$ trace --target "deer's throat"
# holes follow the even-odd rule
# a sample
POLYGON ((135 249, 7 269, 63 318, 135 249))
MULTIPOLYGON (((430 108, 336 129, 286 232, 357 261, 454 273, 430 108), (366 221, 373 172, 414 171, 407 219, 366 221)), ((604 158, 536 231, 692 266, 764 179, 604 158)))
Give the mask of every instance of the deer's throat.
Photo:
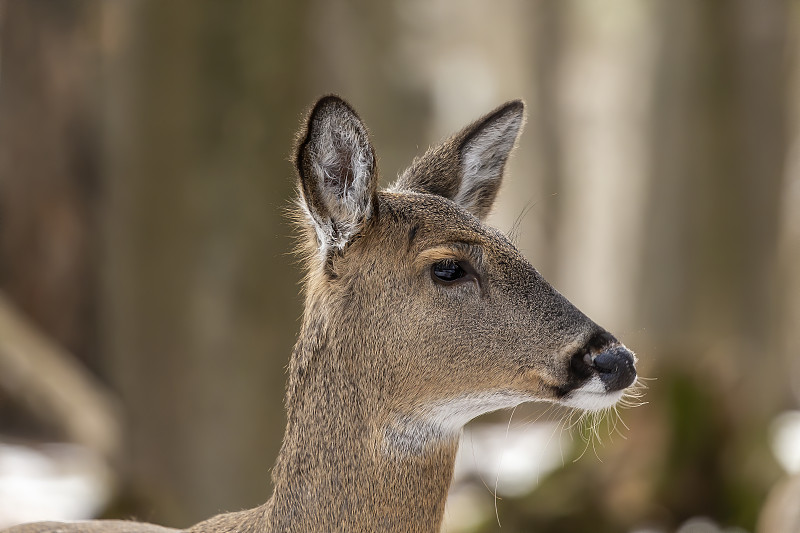
POLYGON ((479 393, 469 393, 449 398, 430 401, 416 408, 417 415, 398 415, 391 417, 391 421, 384 427, 383 438, 385 449, 392 453, 418 455, 435 448, 457 444, 464 426, 469 421, 488 412, 516 406, 524 402, 533 400, 532 396, 506 390, 498 390, 479 393))
MULTIPOLYGON (((303 358, 303 371, 289 377, 297 382, 290 385, 289 418, 282 448, 273 473, 275 491, 269 507, 270 521, 276 530, 282 530, 281 517, 290 516, 307 524, 311 530, 331 530, 438 531, 453 471, 459 433, 438 432, 433 428, 426 434, 410 438, 407 427, 386 423, 390 419, 383 408, 375 404, 381 396, 364 389, 356 379, 341 368, 332 368, 325 363, 332 359, 331 353, 307 353, 294 354, 303 358)), ((314 347, 332 349, 332 345, 315 341, 314 347)), ((300 531, 305 530, 296 523, 292 527, 300 531)))

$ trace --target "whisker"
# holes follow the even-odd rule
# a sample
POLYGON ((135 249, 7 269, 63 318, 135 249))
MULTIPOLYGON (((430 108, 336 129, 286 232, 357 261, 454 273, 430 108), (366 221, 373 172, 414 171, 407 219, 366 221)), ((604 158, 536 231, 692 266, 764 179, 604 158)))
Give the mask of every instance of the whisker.
POLYGON ((510 241, 516 245, 522 223, 532 209, 537 204, 531 200, 529 200, 526 205, 520 213, 516 218, 511 228, 508 232, 507 236, 510 241))
POLYGON ((475 456, 475 452, 473 434, 470 430, 469 437, 470 435, 470 442, 473 460, 475 467, 475 471, 478 475, 478 477, 483 485, 487 491, 491 494, 492 491, 484 479, 477 465, 477 460, 475 456))
POLYGON ((577 462, 585 455, 588 450, 590 443, 591 442, 587 439, 583 439, 585 440, 585 445, 583 450, 577 458, 573 460, 573 464, 577 462))
POLYGON ((505 435, 503 455, 501 457, 496 475, 494 490, 494 505, 495 511, 498 527, 502 527, 500 522, 498 506, 498 497, 497 493, 499 484, 500 471, 502 466, 503 461, 505 458, 505 445, 507 445, 508 438, 513 417, 516 410, 517 406, 514 406, 511 412, 507 426, 505 435))
POLYGON ((565 458, 564 454, 563 445, 564 440, 563 435, 566 428, 567 417, 563 416, 559 422, 560 433, 559 434, 559 450, 561 455, 562 463, 562 467, 565 466, 565 458))
POLYGON ((520 427, 525 428, 536 423, 545 416, 553 413, 556 407, 556 404, 550 404, 547 408, 536 416, 530 415, 518 423, 520 427))
POLYGON ((615 405, 613 408, 614 419, 613 432, 617 433, 620 437, 627 440, 627 436, 623 433, 619 427, 620 423, 627 431, 631 431, 627 424, 623 421, 622 415, 619 411, 618 407, 615 405))

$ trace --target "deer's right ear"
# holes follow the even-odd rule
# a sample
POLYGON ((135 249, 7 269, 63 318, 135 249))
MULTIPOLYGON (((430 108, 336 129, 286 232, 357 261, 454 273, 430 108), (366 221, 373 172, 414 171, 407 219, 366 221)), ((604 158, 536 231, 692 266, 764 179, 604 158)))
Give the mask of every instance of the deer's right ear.
POLYGON ((319 250, 324 256, 331 250, 342 250, 372 215, 375 207, 377 186, 377 175, 374 151, 369 140, 366 128, 353 109, 341 99, 335 96, 326 96, 319 100, 312 109, 308 117, 305 129, 301 132, 296 154, 296 164, 299 176, 300 204, 317 236, 319 250))

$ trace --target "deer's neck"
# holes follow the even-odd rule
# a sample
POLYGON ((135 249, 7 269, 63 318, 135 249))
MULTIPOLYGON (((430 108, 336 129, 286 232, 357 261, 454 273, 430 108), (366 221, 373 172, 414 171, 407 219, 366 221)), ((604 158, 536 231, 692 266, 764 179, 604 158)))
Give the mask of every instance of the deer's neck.
MULTIPOLYGON (((369 350, 353 342, 346 348, 316 330, 314 335, 302 335, 293 355, 287 396, 288 422, 283 445, 273 473, 275 491, 266 508, 270 529, 277 531, 439 531, 458 444, 458 435, 428 435, 423 431, 413 437, 413 446, 408 446, 407 439, 397 437, 397 421, 382 410, 381 387, 365 382, 359 361, 370 354, 346 352, 350 350, 369 350)), ((370 376, 377 375, 374 368, 369 371, 370 376)))

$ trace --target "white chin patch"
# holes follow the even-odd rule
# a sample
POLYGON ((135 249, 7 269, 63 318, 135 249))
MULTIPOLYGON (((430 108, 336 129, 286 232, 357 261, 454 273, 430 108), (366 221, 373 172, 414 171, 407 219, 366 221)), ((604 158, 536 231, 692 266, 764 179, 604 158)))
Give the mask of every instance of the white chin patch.
POLYGON ((588 411, 598 411, 613 406, 621 399, 624 394, 624 389, 619 391, 607 392, 604 385, 598 376, 594 376, 583 385, 571 392, 559 401, 560 404, 588 411))
POLYGON ((434 402, 424 407, 422 416, 400 416, 391 424, 384 428, 384 439, 388 449, 408 454, 418 454, 429 444, 439 441, 458 438, 464 425, 474 418, 488 412, 511 407, 537 399, 526 395, 504 391, 488 393, 464 395, 456 398, 434 402))
POLYGON ((529 396, 502 391, 492 393, 476 394, 470 394, 448 400, 437 402, 428 406, 425 411, 424 419, 429 423, 437 426, 446 432, 453 434, 459 432, 467 422, 483 414, 501 409, 513 407, 527 401, 532 401, 529 396))

